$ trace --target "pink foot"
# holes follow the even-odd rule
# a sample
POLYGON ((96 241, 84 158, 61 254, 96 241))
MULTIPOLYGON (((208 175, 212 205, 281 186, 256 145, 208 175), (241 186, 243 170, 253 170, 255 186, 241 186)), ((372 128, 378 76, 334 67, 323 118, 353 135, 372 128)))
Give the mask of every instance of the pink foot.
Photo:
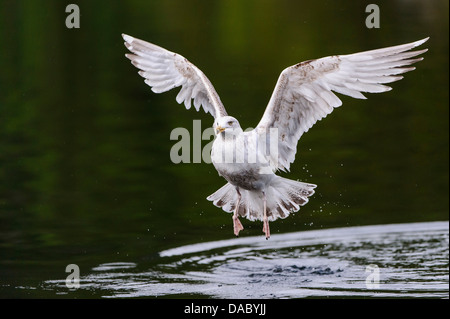
POLYGON ((233 216, 233 223, 234 233, 237 237, 238 236, 240 231, 244 229, 244 228, 240 221, 238 217, 233 216))
POLYGON ((263 223, 263 232, 264 232, 266 236, 266 240, 270 238, 270 232, 269 223, 267 219, 265 219, 263 223))

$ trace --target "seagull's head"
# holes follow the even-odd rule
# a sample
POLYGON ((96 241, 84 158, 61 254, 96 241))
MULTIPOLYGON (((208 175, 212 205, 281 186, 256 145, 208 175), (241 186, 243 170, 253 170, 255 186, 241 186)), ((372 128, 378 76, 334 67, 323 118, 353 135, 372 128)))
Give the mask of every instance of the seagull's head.
POLYGON ((235 135, 243 132, 240 125, 237 119, 231 116, 225 116, 223 117, 218 117, 214 123, 214 127, 216 134, 217 135, 226 133, 227 134, 235 135))

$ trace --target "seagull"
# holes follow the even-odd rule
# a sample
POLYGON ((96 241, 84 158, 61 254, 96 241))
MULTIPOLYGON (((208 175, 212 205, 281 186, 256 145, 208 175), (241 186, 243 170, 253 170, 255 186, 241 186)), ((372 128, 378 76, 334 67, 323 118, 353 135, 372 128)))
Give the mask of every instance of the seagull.
POLYGON ((404 78, 401 74, 416 69, 410 65, 424 59, 418 56, 428 49, 410 51, 430 39, 428 38, 406 44, 345 55, 335 55, 303 62, 288 67, 281 72, 269 102, 258 125, 252 130, 244 132, 236 118, 228 115, 214 87, 202 71, 182 56, 151 43, 126 35, 122 34, 127 49, 133 53, 125 55, 139 71, 141 75, 154 93, 162 93, 177 87, 181 87, 176 99, 179 104, 184 103, 186 109, 191 109, 191 101, 198 112, 201 108, 214 117, 213 126, 216 134, 211 151, 211 160, 219 175, 225 178, 228 183, 206 198, 216 206, 232 214, 234 235, 238 236, 243 227, 238 217, 244 217, 252 221, 259 220, 263 222, 263 231, 267 240, 270 236, 269 221, 287 217, 291 213, 296 212, 308 202, 310 196, 314 194, 315 184, 301 182, 292 180, 276 175, 277 171, 288 171, 295 158, 298 140, 318 121, 322 119, 343 103, 334 93, 346 95, 358 99, 367 99, 361 92, 378 93, 389 91, 391 87, 384 85, 404 78))

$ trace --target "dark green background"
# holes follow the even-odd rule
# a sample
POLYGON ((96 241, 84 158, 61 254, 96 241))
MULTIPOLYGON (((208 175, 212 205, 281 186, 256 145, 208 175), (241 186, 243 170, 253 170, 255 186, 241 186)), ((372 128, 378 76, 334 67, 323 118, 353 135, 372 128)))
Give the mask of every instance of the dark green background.
MULTIPOLYGON (((203 112, 187 111, 174 101, 178 90, 160 95, 153 94, 126 58, 121 33, 126 33, 182 54, 201 69, 213 83, 229 113, 239 119, 243 127, 255 126, 261 117, 280 72, 286 67, 305 60, 336 54, 345 54, 415 41, 430 35, 424 60, 401 81, 392 84, 393 91, 382 94, 369 94, 365 101, 342 97, 344 105, 311 129, 299 142, 296 160, 286 177, 318 184, 317 193, 300 212, 270 225, 273 233, 342 226, 440 220, 448 220, 449 207, 448 186, 449 135, 448 104, 448 1, 377 1, 381 11, 381 29, 367 29, 365 6, 374 1, 129 1, 11 1, 0 0, 0 289, 2 297, 22 296, 19 286, 34 286, 45 280, 65 277, 65 265, 75 263, 82 271, 104 262, 149 260, 163 249, 184 244, 233 237, 231 216, 212 205, 205 198, 225 183, 212 166, 205 164, 172 164, 168 153, 175 142, 168 139, 173 128, 184 127, 192 131, 193 119, 202 119, 202 129, 212 126, 212 118, 203 112), (68 3, 78 3, 81 13, 81 29, 67 29, 65 8, 68 3)), ((262 225, 244 220, 244 236, 261 234, 262 225)))

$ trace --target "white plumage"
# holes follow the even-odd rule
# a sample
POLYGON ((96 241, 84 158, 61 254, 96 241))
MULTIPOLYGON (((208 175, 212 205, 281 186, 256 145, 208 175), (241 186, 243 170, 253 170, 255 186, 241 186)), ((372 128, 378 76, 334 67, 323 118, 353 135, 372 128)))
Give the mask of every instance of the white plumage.
POLYGON ((307 203, 317 185, 293 181, 275 175, 276 170, 289 170, 290 165, 295 159, 298 139, 316 123, 342 104, 334 92, 360 99, 366 98, 361 92, 376 93, 390 91, 391 87, 384 85, 404 78, 400 74, 416 69, 410 65, 424 58, 414 58, 428 50, 409 51, 425 42, 428 38, 407 44, 346 55, 337 55, 303 62, 289 67, 281 72, 267 107, 259 123, 253 131, 243 132, 237 120, 228 115, 217 93, 208 78, 195 66, 182 56, 152 44, 123 34, 126 47, 135 54, 125 54, 138 69, 139 73, 156 94, 182 86, 176 98, 178 103, 184 103, 188 110, 191 106, 191 99, 197 112, 201 106, 205 112, 209 112, 215 119, 214 124, 217 134, 212 148, 211 159, 219 174, 227 180, 227 184, 207 198, 227 212, 233 212, 234 231, 236 235, 244 228, 237 217, 242 216, 252 220, 260 220, 264 222, 263 230, 268 238, 270 234, 268 221, 284 218, 307 203), (276 136, 271 133, 276 130, 276 136))

